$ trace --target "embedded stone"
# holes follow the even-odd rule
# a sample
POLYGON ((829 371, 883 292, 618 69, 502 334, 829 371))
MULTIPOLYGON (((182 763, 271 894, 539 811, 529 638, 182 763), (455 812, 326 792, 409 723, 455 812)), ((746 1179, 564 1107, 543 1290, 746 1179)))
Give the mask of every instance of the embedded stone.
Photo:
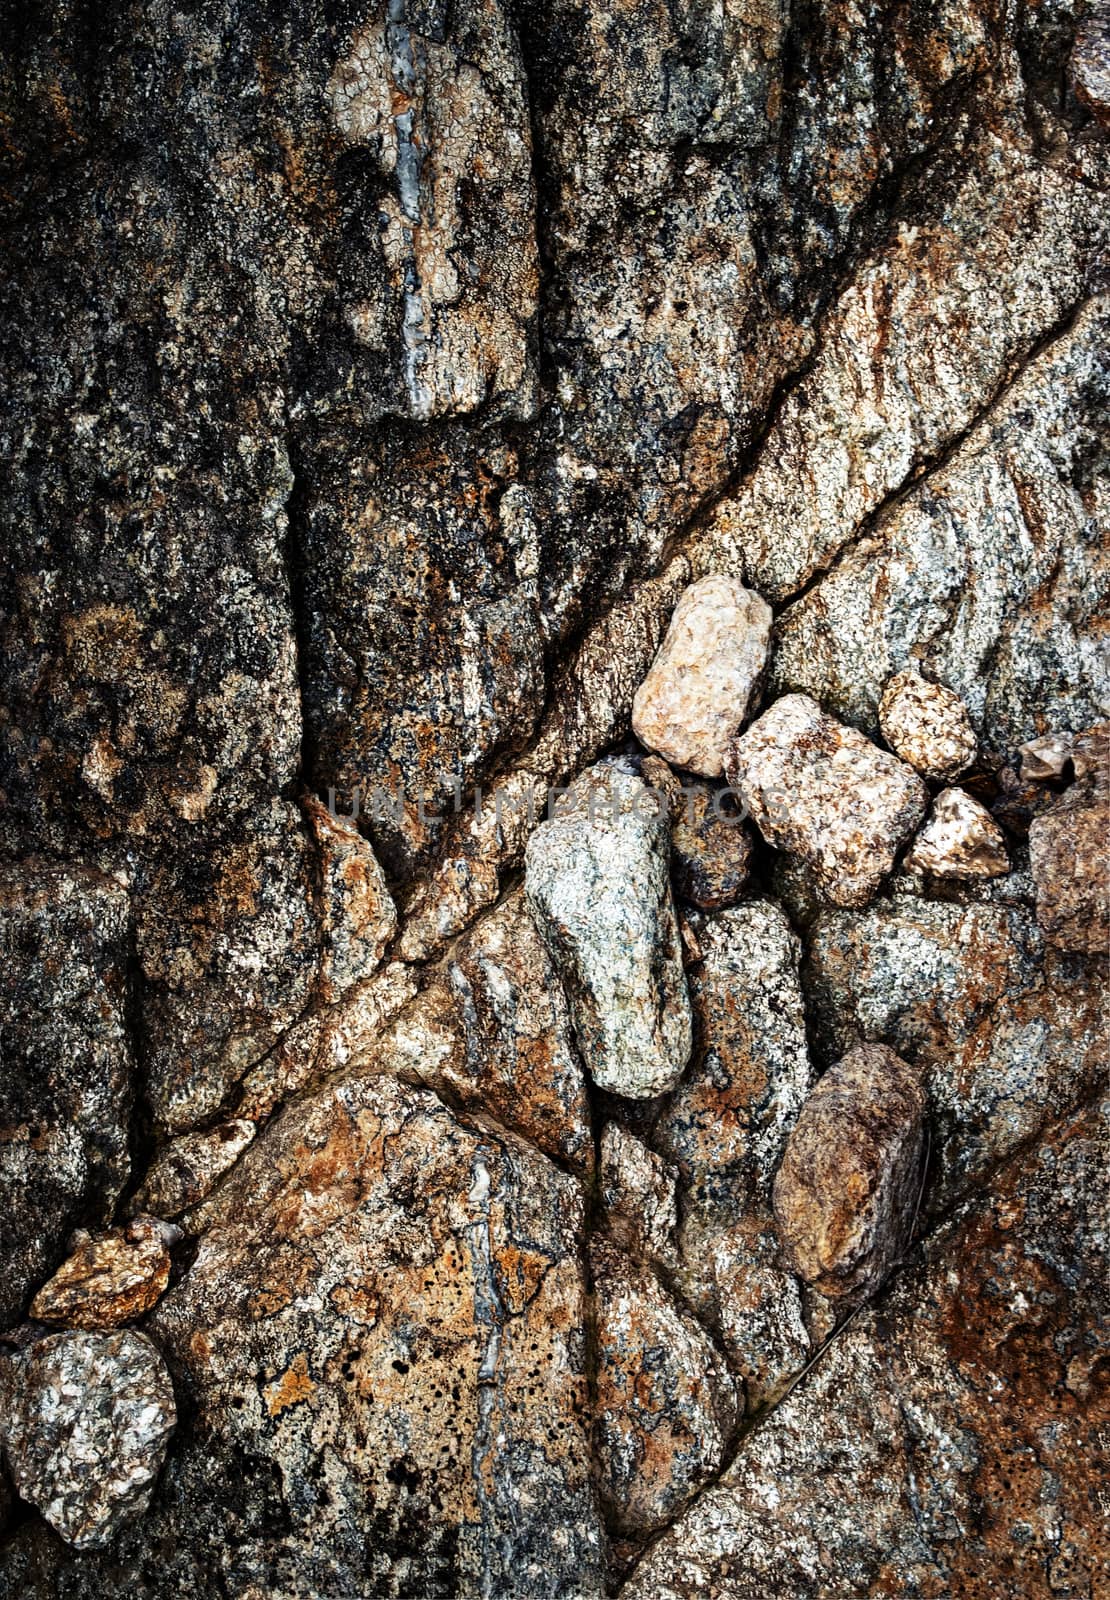
POLYGON ((254 1139, 256 1128, 253 1122, 239 1117, 208 1131, 182 1136, 166 1144, 158 1151, 134 1200, 135 1207, 163 1217, 176 1217, 206 1197, 254 1139))
POLYGON ((599 1169, 599 1190, 610 1234, 629 1251, 674 1266, 676 1259, 676 1237, 678 1225, 676 1166, 652 1150, 621 1125, 610 1121, 602 1129, 599 1169))
POLYGON ((849 1306, 871 1296, 901 1257, 911 1237, 922 1180, 924 1097, 916 1073, 888 1047, 868 1044, 849 1053, 823 1076, 809 1095, 789 1139, 773 1190, 774 1215, 785 1253, 798 1276, 828 1298, 849 1306))
POLYGON ((661 648, 633 700, 632 727, 643 744, 674 764, 709 778, 721 775, 727 742, 743 726, 766 663, 772 615, 767 602, 732 578, 714 574, 698 580, 685 591, 676 606, 661 648))
POLYGON ((1009 869, 1009 860, 1002 832, 985 807, 961 789, 947 788, 935 798, 931 815, 916 837, 903 863, 907 871, 959 879, 988 878, 1005 874, 1009 869))
POLYGON ((177 1416, 171 1378, 154 1344, 140 1332, 125 1330, 114 1334, 67 1332, 48 1335, 0 1363, 0 1436, 18 1495, 37 1509, 68 1544, 81 1551, 105 1547, 124 1524, 141 1515, 147 1509, 177 1416))
POLYGON ((30 1315, 40 1321, 91 1330, 105 1330, 140 1318, 156 1304, 168 1285, 172 1262, 168 1248, 180 1231, 154 1216, 138 1215, 125 1225, 94 1238, 86 1234, 52 1278, 40 1289, 31 1304, 30 1315))
POLYGON ((1048 942, 1067 952, 1105 953, 1110 945, 1110 885, 1107 874, 1107 841, 1110 836, 1110 785, 1104 768, 1092 768, 1086 776, 1069 788, 1049 811, 1035 818, 1029 828, 1030 866, 1036 887, 1038 922, 1048 942))
POLYGON ((669 883, 667 821, 658 800, 638 778, 613 766, 587 770, 569 792, 565 809, 535 830, 526 849, 525 893, 553 959, 565 983, 578 1042, 590 1074, 598 1087, 632 1098, 649 1098, 674 1086, 686 1066, 691 1050, 691 1015, 683 968, 679 931, 669 883))
POLYGON ((940 780, 952 780, 975 761, 976 737, 965 706, 959 696, 941 684, 928 681, 910 668, 897 674, 888 681, 879 704, 879 721, 884 738, 894 751, 924 776, 940 780))
POLYGON ((893 867, 897 853, 924 816, 928 797, 924 784, 910 766, 877 747, 856 730, 829 717, 805 694, 784 695, 732 744, 728 757, 728 774, 765 839, 777 848, 799 856, 813 867, 821 889, 836 905, 859 906, 871 899, 893 867))
POLYGON ((318 990, 323 1000, 336 1000, 350 987, 374 975, 398 926, 396 910, 375 852, 350 821, 338 817, 311 796, 303 803, 319 853, 322 893, 318 990))

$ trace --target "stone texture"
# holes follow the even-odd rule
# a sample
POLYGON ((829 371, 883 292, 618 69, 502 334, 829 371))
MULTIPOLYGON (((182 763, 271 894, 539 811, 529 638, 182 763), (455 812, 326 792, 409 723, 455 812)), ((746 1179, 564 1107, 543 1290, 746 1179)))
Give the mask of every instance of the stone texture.
POLYGON ((919 1071, 929 1105, 930 1175, 924 1202, 926 1209, 939 1210, 974 1186, 988 1183, 992 1169, 1054 1119, 1064 1116, 1099 1085, 1106 1055, 1100 976, 1092 964, 1047 949, 1030 908, 1023 904, 949 904, 926 901, 910 894, 860 913, 825 911, 817 918, 808 938, 807 990, 816 1045, 822 1062, 832 1061, 859 1043, 883 1041, 919 1071))
POLYGON ((90 871, 33 861, 0 867, 0 935, 4 956, 0 969, 0 1194, 4 1223, 0 1262, 0 1318, 6 1324, 20 1315, 28 1294, 61 1261, 66 1238, 77 1224, 105 1224, 129 1174, 128 1135, 135 1071, 128 964, 129 908, 127 893, 117 882, 90 871))
POLYGON ((591 1246, 598 1347, 596 1435, 602 1496, 615 1529, 625 1534, 645 1532, 672 1518, 720 1463, 743 1405, 742 1385, 733 1377, 723 1356, 693 1317, 680 1311, 649 1271, 636 1266, 612 1246, 599 1241, 591 1246))
POLYGON ((1009 860, 1003 834, 984 806, 961 789, 946 788, 935 797, 929 818, 916 836, 903 862, 906 871, 958 879, 988 878, 1004 874, 1009 870, 1009 860))
POLYGON ((1089 1112, 1054 1129, 1039 1147, 1011 1163, 986 1201, 960 1215, 929 1244, 926 1264, 900 1280, 881 1306, 863 1311, 831 1345, 820 1362, 749 1441, 733 1466, 652 1549, 621 1593, 625 1600, 759 1600, 772 1593, 812 1600, 834 1593, 915 1595, 939 1600, 947 1595, 1094 1596, 1108 1555, 1105 1526, 1090 1513, 1107 1417, 1105 1390, 1094 1375, 1105 1354, 1107 1256, 1103 1138, 1099 1117, 1089 1112))
POLYGON ((0 1439, 19 1496, 37 1508, 68 1544, 81 1551, 106 1546, 124 1524, 141 1515, 149 1503, 176 1419, 173 1387, 167 1369, 152 1342, 141 1333, 127 1330, 112 1334, 69 1332, 48 1335, 1 1362, 0 1379, 4 1402, 0 1439))
POLYGON ((673 1086, 685 1068, 691 1049, 690 1012, 668 872, 667 821, 653 795, 640 780, 610 765, 587 772, 567 797, 565 814, 542 824, 528 841, 525 892, 553 959, 566 984, 574 1026, 588 1071, 598 1087, 632 1098, 651 1097, 673 1086))
POLYGON ((154 1216, 139 1215, 124 1226, 95 1237, 85 1234, 53 1277, 38 1292, 31 1303, 30 1316, 36 1320, 90 1330, 106 1330, 140 1318, 155 1305, 168 1286, 172 1262, 168 1248, 176 1232, 154 1216))
POLYGON ((609 1235, 631 1255, 655 1260, 672 1269, 676 1264, 676 1237, 678 1225, 677 1190, 677 1169, 619 1124, 609 1121, 602 1130, 599 1155, 598 1184, 609 1235))
POLYGON ((658 654, 633 700, 632 728, 642 743, 672 764, 714 779, 722 774, 725 747, 747 719, 765 667, 772 615, 763 599, 727 577, 712 574, 691 585, 679 599, 658 654))
POLYGON ((132 1203, 136 1212, 148 1211, 164 1218, 174 1218, 206 1197, 255 1137, 256 1125, 245 1119, 234 1119, 205 1132, 184 1135, 167 1143, 157 1152, 132 1203))
POLYGON ((872 1296, 901 1258, 911 1239, 923 1184, 924 1098, 916 1073, 891 1050, 880 1044, 858 1047, 832 1066, 809 1094, 789 1137, 772 1192, 776 1227, 790 1264, 804 1281, 841 1306, 852 1306, 872 1296))
POLYGON ((1106 735, 1088 740, 1086 748, 1069 752, 1074 769, 1081 776, 1047 812, 1033 819, 1029 831, 1030 865, 1037 891, 1037 919, 1048 942, 1064 950, 1105 954, 1110 950, 1110 884, 1107 869, 1107 841, 1110 836, 1110 772, 1107 767, 1106 735))
POLYGON ((790 695, 778 701, 729 747, 727 773, 764 837, 775 847, 800 856, 813 867, 820 886, 834 903, 845 906, 866 904, 892 869, 897 853, 924 815, 928 798, 923 784, 906 764, 875 747, 856 730, 838 723, 805 695, 790 695))
POLYGON ((396 931, 397 915, 382 870, 371 848, 354 827, 331 813, 311 797, 304 804, 319 855, 322 895, 319 968, 316 993, 325 1001, 335 1001, 354 985, 367 979, 377 970, 396 931))
POLYGON ((1072 87, 1078 99, 1103 126, 1110 126, 1110 19, 1099 6, 1093 5, 1080 23, 1069 61, 1069 75, 1072 87))
POLYGON ((697 1043, 690 1070, 654 1125, 651 1142, 678 1167, 680 1227, 677 1279, 687 1300, 719 1337, 746 1384, 749 1404, 761 1405, 804 1365, 810 1348, 797 1280, 781 1266, 771 1204, 773 1181, 786 1141, 812 1082, 799 973, 800 946, 780 909, 769 901, 755 901, 698 922, 702 958, 689 974, 697 1043))
POLYGON ((930 682, 910 669, 893 675, 885 686, 879 705, 879 722, 883 737, 893 750, 925 777, 950 781, 959 775, 974 761, 976 750, 975 734, 962 701, 943 685, 930 682))
POLYGON ((657 757, 648 757, 641 766, 643 780, 667 797, 671 822, 671 876, 675 894, 695 906, 707 910, 728 908, 740 899, 750 880, 753 850, 753 830, 741 818, 736 800, 727 788, 717 788, 691 780, 682 781, 657 757))

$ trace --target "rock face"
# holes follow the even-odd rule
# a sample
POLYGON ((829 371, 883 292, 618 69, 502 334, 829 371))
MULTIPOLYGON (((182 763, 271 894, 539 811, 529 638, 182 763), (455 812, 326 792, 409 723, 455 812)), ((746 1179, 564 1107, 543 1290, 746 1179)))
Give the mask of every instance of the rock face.
POLYGON ((85 1236, 55 1275, 39 1291, 30 1305, 30 1317, 49 1323, 61 1323, 84 1329, 108 1329, 139 1318, 154 1306, 169 1283, 171 1260, 167 1246, 174 1232, 156 1218, 138 1215, 124 1227, 95 1238, 85 1236))
POLYGON ((773 1202, 777 1231, 795 1272, 826 1297, 849 1306, 871 1296, 902 1256, 911 1236, 922 1186, 924 1098, 915 1072, 889 1048, 871 1044, 850 1052, 823 1076, 808 1097, 790 1135, 774 1185, 773 1202))
POLYGON ((106 1546, 123 1525, 141 1515, 149 1503, 176 1419, 173 1387, 165 1365, 149 1338, 127 1329, 116 1334, 57 1333, 38 1340, 17 1356, 4 1357, 0 1373, 4 1403, 0 1439, 16 1488, 75 1549, 84 1550, 106 1546))
POLYGON ((812 865, 821 888, 836 905, 859 906, 870 900, 891 870, 897 852, 923 817, 928 799, 923 784, 906 764, 878 749, 854 729, 838 723, 805 695, 790 695, 777 702, 729 748, 727 773, 766 840, 780 849, 800 856, 812 865))
POLYGON ((691 585, 679 599, 658 655, 632 701, 632 727, 643 744, 673 764, 707 777, 719 777, 723 769, 725 747, 745 721, 766 662, 772 612, 763 599, 727 577, 712 574, 691 585))
POLYGON ((964 790, 948 788, 936 796, 930 816, 914 840, 903 864, 907 871, 960 879, 989 878, 1009 871, 1009 860, 1002 832, 985 808, 964 790))
POLYGON ((1106 29, 1101 0, 856 0, 852 6, 595 0, 391 0, 365 7, 306 0, 35 0, 0 35, 0 1362, 21 1373, 59 1336, 81 1382, 37 1390, 24 1499, 0 1469, 0 1594, 56 1600, 523 1600, 840 1598, 1094 1600, 1103 1555, 1095 1494, 1078 1463, 1101 1398, 1090 1111, 1105 1081, 1110 335, 1106 29), (913 1240, 873 1178, 902 1170, 881 1083, 871 1156, 795 1188, 790 1224, 830 1245, 826 1267, 782 1246, 773 1195, 847 1055, 891 1049, 919 1084, 928 1153, 913 1240), (155 1478, 166 1408, 139 1403, 131 1336, 165 1353, 181 1413, 155 1478), (108 1543, 75 1547, 50 1524, 69 1517, 108 1543))
POLYGON ((879 721, 883 736, 892 749, 924 776, 940 780, 952 780, 972 764, 976 751, 975 735, 962 700, 942 685, 929 682, 910 670, 892 676, 884 689, 879 705, 879 721))
POLYGON ((594 769, 574 786, 566 813, 540 825, 529 842, 526 861, 526 895, 556 964, 566 982, 575 1029, 587 1068, 598 1087, 632 1098, 652 1097, 674 1086, 687 1064, 691 1046, 690 1013, 669 879, 667 821, 642 781, 610 767, 594 769))

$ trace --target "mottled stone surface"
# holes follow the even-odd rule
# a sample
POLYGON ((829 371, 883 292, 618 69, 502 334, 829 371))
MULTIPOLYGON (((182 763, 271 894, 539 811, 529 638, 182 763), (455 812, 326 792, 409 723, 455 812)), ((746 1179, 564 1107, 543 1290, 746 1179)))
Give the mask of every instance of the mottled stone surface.
POLYGON ((902 863, 906 871, 959 879, 988 878, 1004 874, 1010 869, 1004 835, 984 806, 963 790, 946 788, 936 796, 928 819, 915 838, 902 863))
POLYGON ((864 1045, 850 1052, 827 1071, 808 1096, 787 1141, 772 1193, 776 1227, 791 1268, 825 1297, 848 1307, 872 1296, 902 1256, 911 1238, 923 1184, 924 1098, 917 1073, 884 1045, 864 1045))
POLYGON ((809 1348, 797 1280, 781 1266, 771 1207, 772 1185, 788 1136, 812 1082, 799 975, 799 945, 780 909, 768 901, 757 901, 700 920, 697 934, 704 955, 689 975, 697 1044, 689 1073, 661 1113, 651 1136, 656 1147, 677 1165, 680 1175, 680 1259, 677 1277, 688 1300, 718 1334, 746 1385, 750 1403, 761 1403, 804 1365, 809 1348))
POLYGON ((156 1154, 133 1201, 137 1211, 149 1211, 160 1217, 173 1218, 205 1198, 252 1141, 256 1131, 255 1123, 244 1119, 233 1119, 205 1132, 183 1135, 164 1144, 156 1154))
POLYGON ((174 1232, 156 1217, 139 1215, 124 1226, 95 1237, 85 1235, 51 1279, 34 1296, 29 1315, 36 1320, 91 1330, 105 1330, 140 1318, 155 1305, 168 1285, 172 1265, 168 1247, 174 1232))
POLYGON ((725 1359, 693 1317, 680 1311, 654 1276, 609 1245, 595 1241, 591 1253, 597 1320, 598 1353, 596 1434, 602 1496, 614 1527, 625 1534, 645 1532, 672 1518, 706 1478, 718 1468, 743 1405, 743 1387, 731 1373, 725 1359))
POLYGON ((612 1238, 632 1255, 660 1261, 670 1268, 675 1267, 678 1220, 676 1168, 616 1122, 607 1122, 602 1131, 599 1156, 598 1182, 607 1228, 612 1238))
POLYGON ((879 721, 883 737, 893 750, 924 776, 939 780, 951 780, 964 771, 974 760, 976 749, 975 734, 962 701, 942 684, 932 683, 911 669, 895 674, 885 686, 879 705, 879 721))
POLYGON ((690 1011, 668 874, 668 823, 657 800, 640 780, 613 767, 594 768, 574 785, 565 813, 541 825, 528 841, 525 892, 557 968, 566 983, 573 1021, 586 1066, 597 1086, 633 1098, 651 1097, 673 1086, 687 1064, 691 1046, 690 1011))
POLYGON ((1079 101, 1105 126, 1110 125, 1110 18, 1102 7, 1093 4, 1080 24, 1069 61, 1069 75, 1072 87, 1079 101))
POLYGON ((334 815, 311 797, 304 804, 319 855, 321 888, 320 963, 316 990, 323 1001, 336 1001, 350 988, 374 975, 397 928, 396 910, 374 852, 352 824, 334 815))
POLYGON ((770 608, 759 596, 728 577, 711 574, 687 588, 676 606, 659 652, 633 699, 632 728, 642 743, 674 765, 710 778, 721 776, 725 747, 746 720, 765 667, 772 618, 770 608))
POLYGON ((128 1329, 112 1334, 69 1332, 47 1335, 15 1354, 0 1358, 0 1389, 4 1403, 0 1431, 5 1457, 19 1496, 37 1508, 68 1544, 81 1551, 106 1546, 122 1526, 142 1514, 149 1503, 177 1415, 170 1376, 155 1346, 142 1334, 128 1329))
POLYGON ((930 1176, 924 1203, 928 1210, 943 1207, 975 1185, 986 1183, 998 1162, 1031 1139, 1054 1118, 1063 1116, 1098 1086, 1104 1070, 1106 1030, 1098 968, 1047 948, 1028 905, 929 903, 910 894, 860 913, 824 911, 809 934, 806 980, 815 1041, 822 1061, 831 1061, 861 1042, 884 1041, 920 1072, 928 1103, 931 1141, 930 1176))
POLYGON ((924 815, 928 798, 923 783, 906 764, 871 744, 858 731, 829 717, 806 695, 789 695, 778 701, 729 747, 727 773, 764 837, 777 848, 802 857, 813 867, 822 889, 836 905, 862 905, 872 898, 893 867, 895 856, 924 815))
POLYGON ((128 966, 129 908, 125 889, 95 872, 31 862, 0 867, 0 1065, 0 1199, 4 1221, 0 1260, 0 1319, 6 1324, 20 1315, 27 1296, 62 1259, 65 1239, 76 1225, 106 1223, 129 1174, 128 1134, 135 1068, 128 966))
POLYGON ((929 1245, 926 1264, 900 1280, 882 1305, 864 1312, 835 1340, 817 1366, 750 1440, 722 1481, 707 1491, 650 1552, 622 1593, 625 1600, 761 1600, 770 1593, 815 1600, 833 1593, 901 1595, 1014 1595, 1030 1600, 1096 1595, 1109 1553, 1104 1520, 1092 1515, 1108 1413, 1098 1367, 1105 1359, 1107 1255, 1103 1128, 1091 1112, 1057 1126, 1044 1142, 1002 1172, 994 1193, 959 1216, 929 1245))
POLYGON ((1085 772, 1047 812, 1033 819, 1029 831, 1030 865, 1037 891, 1037 919, 1048 942, 1064 950, 1106 955, 1110 949, 1110 773, 1107 769, 1105 739, 1092 755, 1089 769, 1081 755, 1078 764, 1085 772))
POLYGON ((727 789, 676 776, 658 757, 649 757, 642 763, 641 774, 644 780, 667 797, 671 822, 671 879, 677 896, 705 910, 728 908, 740 899, 749 882, 753 852, 753 832, 741 818, 737 800, 727 789))

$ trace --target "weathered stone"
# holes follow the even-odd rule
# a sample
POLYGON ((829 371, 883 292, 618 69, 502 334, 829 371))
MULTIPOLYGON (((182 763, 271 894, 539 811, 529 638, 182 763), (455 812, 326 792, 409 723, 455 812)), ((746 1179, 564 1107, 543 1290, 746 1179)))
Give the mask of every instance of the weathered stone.
POLYGON ((909 766, 871 744, 857 731, 824 714, 816 703, 804 695, 790 695, 778 701, 730 746, 727 762, 729 780, 739 791, 755 823, 769 843, 809 861, 827 897, 838 905, 862 905, 872 898, 893 867, 895 856, 924 815, 928 798, 924 785, 909 766))
POLYGON ((575 1029, 587 1068, 597 1086, 632 1098, 647 1098, 674 1086, 685 1068, 691 1049, 690 1012, 668 872, 667 822, 656 799, 640 780, 612 766, 592 768, 571 789, 564 813, 541 825, 528 841, 525 892, 554 961, 566 984, 575 1029))
POLYGON ((1030 909, 1022 904, 944 904, 907 895, 860 913, 824 911, 812 928, 808 943, 807 990, 816 1046, 823 1061, 832 1061, 861 1042, 884 1041, 919 1071, 929 1104, 930 1176, 924 1202, 926 1209, 942 1209, 974 1186, 987 1182, 994 1166, 1094 1090, 1104 1072, 1105 1032, 1098 975, 1089 964, 1046 948, 1030 909))
POLYGON ((730 1372, 726 1360, 694 1318, 677 1307, 650 1271, 635 1265, 617 1249, 596 1239, 591 1247, 597 1322, 598 1365, 595 1434, 602 1496, 615 1528, 625 1534, 646 1532, 671 1519, 721 1462, 744 1403, 742 1387, 730 1372))
POLYGON ((599 1191, 610 1236, 630 1254, 657 1260, 672 1269, 676 1264, 676 1238, 678 1223, 676 1188, 677 1169, 619 1124, 609 1121, 602 1130, 598 1175, 599 1191))
POLYGON ((1058 1125, 1034 1152, 1014 1160, 983 1204, 964 1212, 927 1246, 927 1264, 902 1278, 878 1307, 866 1309, 832 1342, 814 1369, 750 1438, 722 1480, 707 1490, 650 1551, 622 1593, 624 1600, 761 1600, 772 1594, 815 1600, 835 1594, 1022 1596, 1022 1600, 1094 1595, 1110 1553, 1104 1524, 1090 1512, 1099 1481, 1098 1452, 1110 1415, 1094 1368, 1105 1359, 1106 1281, 1104 1131, 1096 1114, 1058 1125))
POLYGON ((0 1203, 4 1221, 0 1261, 0 1317, 6 1324, 21 1314, 27 1294, 60 1261, 67 1236, 79 1224, 104 1225, 129 1175, 128 1128, 136 1069, 129 1020, 128 941, 128 893, 116 882, 91 871, 31 861, 0 868, 0 1054, 0 1203))
POLYGON ((256 1132, 255 1123, 245 1119, 233 1119, 205 1132, 184 1135, 165 1144, 156 1154, 132 1203, 137 1212, 147 1211, 164 1218, 174 1218, 205 1198, 253 1140, 256 1132))
POLYGON ((799 944, 778 907, 764 900, 700 920, 701 959, 689 974, 697 1043, 689 1074, 659 1116, 651 1136, 654 1145, 677 1165, 681 1177, 678 1281, 688 1302, 715 1331, 746 1383, 749 1404, 761 1405, 804 1365, 810 1350, 797 1280, 781 1266, 771 1207, 772 1185, 787 1138, 812 1083, 801 991, 798 980, 799 944))
POLYGON ((1002 832, 984 806, 961 789, 947 788, 936 795, 930 816, 915 838, 902 864, 906 871, 959 879, 987 878, 1005 874, 1009 869, 1009 860, 1002 832))
POLYGON ((1072 785, 1048 812, 1033 819, 1029 832, 1030 865, 1037 891, 1037 919, 1048 942, 1064 950, 1105 954, 1110 950, 1110 876, 1107 869, 1110 832, 1110 775, 1103 766, 1072 785))
POLYGON ((0 1361, 0 1387, 4 1403, 0 1421, 0 1438, 19 1496, 35 1506, 65 1540, 80 1551, 105 1546, 125 1523, 141 1515, 148 1507, 176 1418, 172 1382, 158 1351, 145 1335, 126 1329, 114 1334, 71 1332, 53 1334, 0 1361))
POLYGON ((708 777, 721 776, 725 747, 745 722, 765 668, 772 615, 763 599, 728 577, 709 575, 689 587, 679 599, 658 655, 633 699, 632 728, 641 742, 673 764, 708 777))
POLYGON ((322 894, 318 995, 324 1002, 338 1000, 350 987, 374 975, 397 928, 396 910, 374 851, 356 830, 311 797, 304 804, 320 859, 322 894))
POLYGON ((95 1237, 85 1234, 53 1277, 35 1295, 29 1313, 36 1320, 90 1330, 106 1330, 140 1318, 156 1304, 168 1285, 172 1263, 168 1247, 176 1231, 155 1216, 139 1215, 124 1226, 95 1237))
POLYGON ((922 1187, 924 1098, 916 1073, 888 1047, 874 1045, 858 1047, 828 1070, 808 1096, 790 1136, 773 1187, 775 1224, 790 1264, 801 1277, 827 1298, 849 1307, 872 1296, 902 1256, 911 1237, 922 1187))
POLYGON ((705 910, 724 909, 738 902, 749 880, 753 850, 753 832, 742 819, 734 799, 727 789, 717 789, 700 782, 680 781, 659 757, 648 757, 641 766, 643 780, 667 796, 671 821, 671 878, 677 896, 705 910))
POLYGON ((1069 61, 1069 77, 1076 96, 1103 126, 1110 126, 1110 18, 1098 5, 1092 5, 1080 23, 1069 61))
MULTIPOLYGON (((370 1067, 287 1108, 255 1142, 209 1204, 207 1223, 192 1269, 159 1305, 150 1324, 188 1384, 198 1423, 176 1451, 165 1498, 152 1506, 148 1537, 154 1542, 172 1531, 188 1545, 183 1570, 224 1573, 229 1590, 244 1594, 276 1570, 288 1592, 504 1593, 600 1596, 603 1543, 589 1481, 581 1190, 569 1176, 512 1136, 460 1121, 428 1091, 400 1084, 370 1067), (179 1525, 176 1504, 179 1494, 196 1495, 187 1528, 179 1525), (226 1539, 228 1503, 239 1507, 236 1540, 226 1539)), ((126 1559, 141 1564, 141 1544, 126 1559)))
POLYGON ((940 684, 929 682, 910 668, 891 677, 883 691, 878 710, 883 737, 895 752, 926 777, 941 780, 953 780, 973 762, 976 751, 976 738, 965 707, 959 697, 940 684))

